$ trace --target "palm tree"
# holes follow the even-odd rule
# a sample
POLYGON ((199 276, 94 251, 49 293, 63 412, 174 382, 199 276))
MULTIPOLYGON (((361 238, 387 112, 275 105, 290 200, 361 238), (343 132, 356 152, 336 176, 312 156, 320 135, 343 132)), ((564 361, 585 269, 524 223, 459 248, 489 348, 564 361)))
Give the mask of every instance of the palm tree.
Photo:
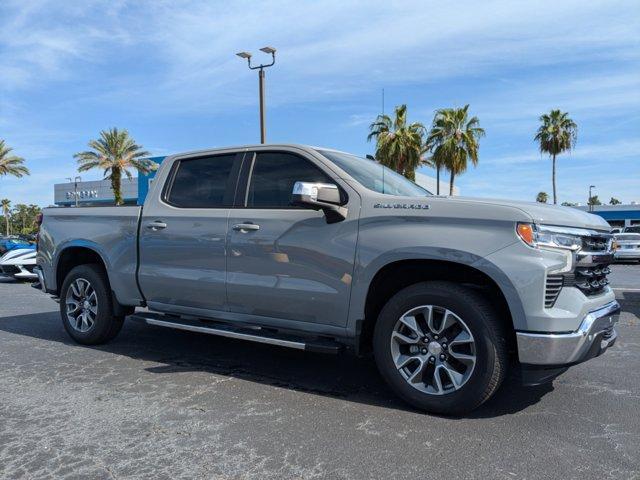
POLYGON ((419 122, 407 124, 407 108, 405 104, 395 107, 395 116, 393 120, 387 115, 379 115, 370 126, 370 132, 366 141, 376 138, 376 153, 375 158, 382 164, 396 171, 411 180, 415 180, 415 170, 424 162, 422 158, 425 127, 419 122))
MULTIPOLYGON (((428 156, 428 163, 426 162, 424 163, 435 168, 436 172, 436 195, 440 195, 440 173, 441 169, 446 167, 444 163, 444 159, 441 155, 436 157, 435 155, 428 156)), ((425 153, 429 151, 431 147, 427 142, 425 145, 425 153)))
POLYGON ((116 205, 121 205, 123 201, 121 193, 121 180, 123 172, 130 180, 132 176, 129 169, 133 168, 142 173, 148 173, 157 168, 157 164, 144 158, 150 154, 143 150, 141 146, 136 144, 134 139, 130 137, 128 131, 114 128, 101 131, 99 139, 90 141, 88 145, 92 150, 78 153, 74 155, 79 164, 78 171, 82 172, 97 168, 103 169, 105 178, 110 179, 116 205))
POLYGON ((611 198, 609 202, 610 205, 617 205, 621 204, 621 201, 614 197, 611 197, 611 198))
POLYGON ((5 220, 5 233, 7 236, 10 234, 9 225, 9 215, 10 211, 11 203, 9 199, 1 199, 0 203, 5 220))
POLYGON ((594 195, 590 197, 588 201, 588 205, 595 206, 603 205, 599 199, 598 195, 594 195))
POLYGON ((542 191, 538 193, 536 197, 536 202, 543 203, 547 203, 548 201, 548 195, 546 192, 542 192, 542 191))
POLYGON ((577 124, 568 116, 568 112, 562 112, 558 109, 550 112, 539 117, 541 124, 534 138, 539 144, 540 153, 548 153, 552 159, 552 174, 553 194, 554 204, 557 204, 556 183, 556 156, 566 151, 570 151, 575 145, 577 138, 577 124))
POLYGON ((25 175, 29 175, 29 171, 23 164, 25 159, 14 155, 10 155, 12 148, 6 146, 5 141, 0 139, 0 176, 11 175, 17 177, 21 177, 25 175))
POLYGON ((454 177, 466 171, 469 159, 475 167, 478 162, 479 139, 485 135, 485 131, 479 125, 479 119, 475 116, 468 118, 468 112, 469 104, 461 108, 450 108, 437 110, 434 116, 433 123, 426 142, 427 148, 433 152, 432 160, 436 168, 438 183, 440 168, 445 167, 450 173, 450 195, 453 195, 454 177))

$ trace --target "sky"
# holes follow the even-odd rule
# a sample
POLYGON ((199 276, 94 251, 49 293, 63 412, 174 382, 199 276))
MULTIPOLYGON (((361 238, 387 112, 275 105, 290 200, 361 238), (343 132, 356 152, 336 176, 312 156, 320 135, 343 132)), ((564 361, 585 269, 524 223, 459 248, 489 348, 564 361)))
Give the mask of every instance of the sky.
MULTIPOLYGON (((0 178, 0 198, 10 198, 13 203, 52 204, 53 185, 78 174, 73 154, 86 149, 87 142, 109 127, 124 128, 153 155, 259 142, 257 77, 235 53, 242 50, 252 51, 256 61, 270 59, 258 49, 267 45, 277 48, 276 65, 266 70, 267 142, 289 142, 325 146, 364 155, 376 149, 366 139, 369 125, 382 110, 382 88, 385 113, 391 113, 396 105, 407 104, 409 119, 430 126, 436 108, 469 106, 470 113, 478 117, 487 134, 481 141, 479 164, 455 180, 464 196, 498 197, 533 201, 539 191, 551 192, 551 160, 540 153, 533 139, 540 115, 556 107, 569 112, 579 128, 575 150, 558 158, 558 201, 586 202, 590 184, 602 200, 640 201, 640 3, 636 1, 475 1, 439 2, 309 1, 293 0, 250 2, 119 0, 0 0, 0 135, 25 161, 32 174, 24 179, 0 178)), ((81 174, 85 181, 103 177, 100 170, 81 174)), ((421 172, 434 176, 434 171, 424 167, 421 172)))

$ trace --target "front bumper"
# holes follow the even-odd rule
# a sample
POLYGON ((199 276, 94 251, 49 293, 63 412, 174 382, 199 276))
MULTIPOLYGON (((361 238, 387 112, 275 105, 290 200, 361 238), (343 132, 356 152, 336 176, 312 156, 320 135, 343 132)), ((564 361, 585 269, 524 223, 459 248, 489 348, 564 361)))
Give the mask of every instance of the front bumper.
POLYGON ((640 249, 627 249, 623 250, 621 249, 616 251, 614 254, 614 260, 640 260, 640 249))
POLYGON ((548 333, 516 332, 519 360, 521 364, 533 366, 567 366, 582 362, 599 355, 615 343, 617 334, 613 327, 618 318, 620 307, 616 301, 612 301, 597 309, 590 311, 583 319, 578 329, 574 332, 560 333, 548 333))

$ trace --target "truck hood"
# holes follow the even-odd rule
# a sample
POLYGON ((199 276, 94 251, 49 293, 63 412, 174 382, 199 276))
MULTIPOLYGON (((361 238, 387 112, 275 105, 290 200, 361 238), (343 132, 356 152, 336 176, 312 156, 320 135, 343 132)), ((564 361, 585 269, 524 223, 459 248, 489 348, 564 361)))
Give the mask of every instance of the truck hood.
POLYGON ((542 204, 543 203, 493 199, 465 197, 447 197, 457 201, 479 203, 487 205, 492 205, 516 208, 522 211, 531 217, 534 223, 561 226, 584 228, 610 232, 611 227, 602 217, 582 211, 572 207, 542 204))

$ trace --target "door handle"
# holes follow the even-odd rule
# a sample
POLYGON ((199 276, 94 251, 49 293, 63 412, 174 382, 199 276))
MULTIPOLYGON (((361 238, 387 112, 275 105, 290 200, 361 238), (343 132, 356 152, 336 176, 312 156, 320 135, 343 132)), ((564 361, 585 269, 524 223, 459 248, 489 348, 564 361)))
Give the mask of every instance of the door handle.
POLYGON ((235 224, 232 228, 236 231, 246 232, 249 231, 256 231, 260 229, 260 226, 252 223, 243 223, 239 224, 235 224))
POLYGON ((167 227, 167 224, 159 220, 157 220, 147 224, 146 227, 147 228, 153 231, 157 231, 163 229, 167 227))

